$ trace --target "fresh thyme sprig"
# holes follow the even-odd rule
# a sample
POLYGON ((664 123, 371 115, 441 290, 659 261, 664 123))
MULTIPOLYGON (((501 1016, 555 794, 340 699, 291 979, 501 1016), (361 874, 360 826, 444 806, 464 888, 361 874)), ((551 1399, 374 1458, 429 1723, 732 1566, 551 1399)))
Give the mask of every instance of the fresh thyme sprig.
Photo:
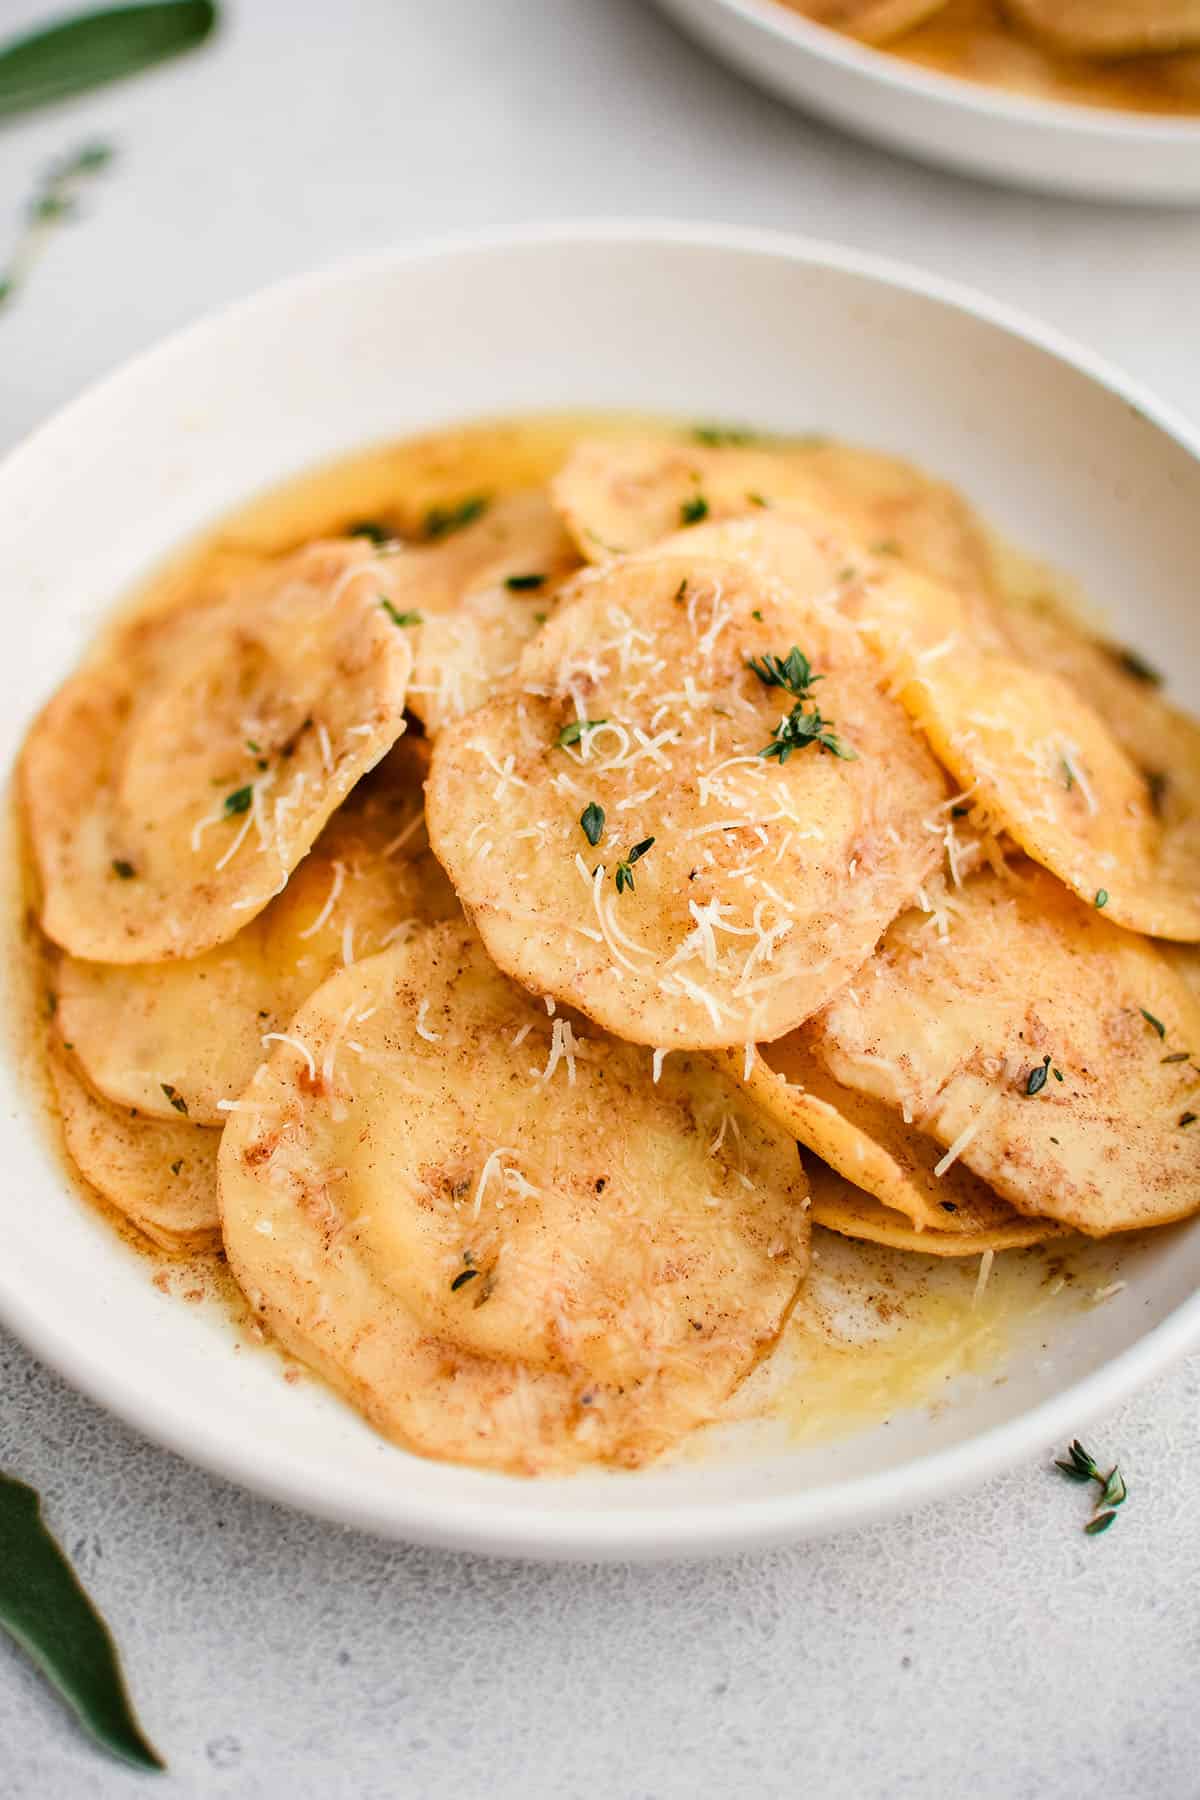
POLYGON ((812 687, 824 677, 814 672, 810 659, 794 644, 784 658, 768 652, 760 658, 750 658, 746 664, 766 687, 785 689, 796 701, 790 713, 782 717, 776 726, 770 743, 757 753, 763 759, 775 758, 783 765, 793 751, 813 742, 842 760, 856 760, 856 753, 833 733, 832 721, 825 719, 814 700, 810 711, 805 709, 805 702, 812 700, 812 687))
POLYGON ((0 307, 13 298, 30 273, 52 230, 71 219, 77 212, 80 191, 87 181, 107 168, 114 156, 112 146, 101 142, 93 142, 82 147, 50 167, 41 184, 28 203, 25 221, 7 267, 0 275, 0 307))
POLYGON ((1083 1528, 1086 1535, 1098 1535, 1109 1529, 1116 1517, 1116 1510, 1127 1499, 1128 1491, 1118 1464, 1114 1465, 1106 1476, 1077 1438, 1069 1447, 1067 1459, 1056 1459, 1055 1466, 1068 1478, 1078 1483, 1094 1482, 1100 1490, 1091 1518, 1083 1528))
POLYGON ((641 841, 632 847, 625 858, 618 861, 615 873, 615 886, 618 895, 626 890, 635 891, 635 885, 632 867, 638 861, 651 849, 656 839, 652 836, 641 841))

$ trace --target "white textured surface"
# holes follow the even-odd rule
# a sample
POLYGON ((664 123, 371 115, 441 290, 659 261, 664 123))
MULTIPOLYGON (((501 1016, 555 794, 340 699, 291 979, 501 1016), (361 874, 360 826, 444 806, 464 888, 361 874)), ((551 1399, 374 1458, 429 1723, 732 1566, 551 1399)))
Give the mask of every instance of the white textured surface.
MULTIPOLYGON (((1090 1434, 1099 1454, 1120 1455, 1132 1488, 1127 1510, 1105 1539, 1085 1540, 1081 1493, 1036 1467, 899 1525, 742 1562, 654 1570, 525 1568, 381 1546, 251 1500, 142 1444, 0 1338, 0 1465, 32 1482, 118 1634, 147 1726, 172 1763, 162 1794, 301 1800, 407 1795, 646 1797, 810 1793, 824 1800, 1052 1799, 1099 1786, 1156 1800, 1194 1800, 1199 1791, 1200 1358, 1178 1370, 1090 1434)), ((801 229, 922 262, 1041 314, 1137 373, 1196 417, 1200 383, 1186 299, 1200 279, 1200 216, 1078 207, 987 190, 901 164, 788 113, 705 61, 638 0, 289 0, 243 0, 221 43, 203 57, 5 130, 0 158, 0 235, 46 159, 96 133, 118 141, 122 161, 86 200, 87 219, 58 237, 21 301, 0 317, 0 448, 128 353, 218 301, 340 253, 454 227, 573 213, 661 213, 801 229)), ((146 1789, 86 1746, 38 1679, 0 1639, 1 1800, 111 1800, 146 1789)), ((51 9, 0 3, 0 23, 15 28, 51 9)))

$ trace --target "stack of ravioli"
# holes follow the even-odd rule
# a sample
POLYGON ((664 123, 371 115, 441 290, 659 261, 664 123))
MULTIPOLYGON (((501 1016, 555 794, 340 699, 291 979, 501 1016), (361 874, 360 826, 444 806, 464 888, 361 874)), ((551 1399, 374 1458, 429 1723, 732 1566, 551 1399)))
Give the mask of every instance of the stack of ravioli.
POLYGON ((806 1277, 811 1224, 925 1255, 982 1255, 1080 1232, 1098 1237, 1172 1222, 1200 1205, 1200 727, 1166 703, 1146 666, 1080 627, 1018 559, 1001 555, 954 490, 881 456, 650 438, 580 441, 549 486, 447 512, 434 542, 320 541, 203 597, 141 613, 117 629, 51 701, 30 731, 20 774, 55 1002, 50 1053, 68 1150, 85 1178, 161 1247, 191 1252, 222 1248, 254 1311, 276 1338, 391 1438, 420 1454, 524 1473, 645 1464, 709 1420, 776 1342, 806 1277))

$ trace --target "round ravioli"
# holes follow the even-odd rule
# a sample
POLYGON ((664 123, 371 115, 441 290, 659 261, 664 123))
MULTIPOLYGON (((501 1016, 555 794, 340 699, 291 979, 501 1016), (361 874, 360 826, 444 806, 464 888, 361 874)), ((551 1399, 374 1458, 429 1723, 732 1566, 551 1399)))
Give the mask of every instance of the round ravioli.
POLYGON ((50 1064, 67 1151, 82 1176, 97 1193, 161 1248, 180 1253, 215 1250, 221 1245, 217 1200, 217 1155, 221 1134, 188 1123, 177 1116, 171 1124, 145 1118, 135 1111, 106 1102, 90 1091, 60 1047, 51 1053, 50 1064))
POLYGON ((515 671, 522 648, 554 608, 559 584, 579 563, 579 554, 544 491, 519 492, 493 501, 479 519, 440 542, 387 555, 381 593, 386 596, 388 617, 411 638, 415 658, 407 703, 432 737, 447 722, 472 711, 515 671))
POLYGON ((1159 54, 1200 46, 1200 0, 1004 0, 1014 20, 1063 54, 1079 57, 1121 58, 1147 54, 1159 54))
POLYGON ((794 509, 844 538, 838 568, 871 554, 908 564, 951 585, 968 608, 988 618, 991 610, 991 563, 986 535, 960 495, 902 461, 868 451, 816 441, 802 447, 706 447, 643 439, 582 441, 554 480, 552 493, 582 553, 593 563, 650 548, 674 532, 745 515, 758 516, 794 509))
POLYGON ((887 43, 919 25, 945 7, 947 0, 787 0, 801 14, 826 27, 843 32, 871 44, 887 43))
POLYGON ((964 622, 955 626, 956 598, 935 584, 899 571, 886 581, 864 580, 847 595, 842 607, 895 670, 900 696, 940 761, 960 785, 973 821, 1008 836, 1089 904, 1099 900, 1111 920, 1136 932, 1191 941, 1200 938, 1200 831, 1178 822, 1169 834, 1156 814, 1149 783, 1091 704, 1059 673, 983 647, 964 622))
POLYGON ((378 565, 361 544, 315 546, 272 567, 221 603, 137 620, 67 682, 39 716, 26 743, 21 769, 23 796, 43 895, 41 924, 49 937, 76 956, 124 964, 195 955, 234 936, 281 888, 336 806, 400 735, 412 650, 378 602, 378 565))
MULTIPOLYGON (((1062 612, 1024 609, 1011 613, 1005 625, 1024 658, 1061 676, 1094 710, 1139 771, 1157 830, 1154 867, 1166 886, 1183 895, 1200 894, 1200 725, 1162 696, 1160 677, 1136 652, 1093 635, 1062 612)), ((1123 882, 1118 872, 1110 896, 1120 905, 1123 882)))
POLYGON ((1187 984, 1155 945, 1111 926, 1100 911, 1082 906, 1045 872, 1023 861, 1007 880, 988 871, 969 878, 948 939, 924 932, 917 915, 907 914, 893 925, 873 960, 807 1030, 808 1046, 838 1081, 896 1111, 947 1150, 943 1168, 961 1161, 1022 1213, 1051 1218, 1096 1236, 1172 1221, 1200 1208, 1200 1075, 1190 1059, 1200 1043, 1200 1006, 1187 984))
POLYGON ((58 971, 58 1021, 93 1087, 105 1097, 151 1116, 173 1121, 184 1108, 196 1123, 222 1125, 228 1108, 304 1000, 337 968, 373 953, 423 924, 453 917, 459 910, 444 873, 428 849, 424 827, 422 783, 427 753, 423 740, 406 738, 355 789, 281 892, 238 936, 197 958, 134 966, 93 963, 63 956, 58 971))
MULTIPOLYGON (((948 1231, 980 1242, 980 1248, 1037 1242, 1062 1230, 1049 1221, 1024 1218, 961 1161, 946 1164, 944 1150, 887 1103, 838 1082, 809 1046, 807 1026, 773 1044, 763 1046, 743 1063, 740 1072, 748 1093, 771 1118, 792 1132, 798 1141, 841 1175, 857 1194, 863 1191, 890 1215, 895 1230, 906 1229, 915 1237, 948 1231)), ((727 1072, 734 1073, 735 1053, 728 1053, 727 1072)))
POLYGON ((985 1222, 972 1218, 948 1222, 944 1229, 920 1231, 906 1216, 884 1205, 814 1157, 805 1159, 811 1187, 813 1223, 851 1238, 881 1244, 898 1250, 942 1257, 978 1256, 984 1253, 1029 1247, 1061 1233, 1063 1229, 1042 1221, 1023 1218, 1012 1209, 1006 1220, 985 1222))
POLYGON ((563 608, 525 652, 515 688, 439 736, 426 798, 431 842, 498 965, 532 989, 575 1005, 618 1035, 660 1048, 711 1047, 780 1036, 822 1005, 854 971, 939 858, 940 844, 924 824, 944 795, 942 779, 856 632, 743 565, 675 557, 613 564, 579 578, 563 608))
POLYGON ((228 1258, 251 1303, 290 1350, 319 1371, 387 1435, 420 1454, 537 1474, 599 1461, 637 1467, 709 1417, 776 1338, 807 1265, 807 1186, 792 1139, 768 1123, 705 1058, 677 1058, 654 1083, 645 1051, 579 1030, 500 975, 469 928, 445 924, 338 974, 313 996, 253 1082, 224 1134, 219 1185, 228 1258))

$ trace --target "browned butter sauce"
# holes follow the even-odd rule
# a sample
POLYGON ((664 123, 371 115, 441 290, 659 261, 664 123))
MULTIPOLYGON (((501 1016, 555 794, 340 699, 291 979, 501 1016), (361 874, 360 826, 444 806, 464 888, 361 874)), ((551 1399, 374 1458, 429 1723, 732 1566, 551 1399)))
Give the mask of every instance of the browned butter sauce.
MULTIPOLYGON (((767 1420, 788 1441, 816 1442, 859 1431, 910 1409, 939 1403, 963 1377, 994 1380, 1012 1349, 1042 1338, 1053 1319, 1101 1302, 1134 1245, 1061 1244, 997 1256, 982 1287, 979 1260, 944 1261, 853 1242, 816 1229, 813 1272, 775 1351, 735 1394, 727 1410, 734 1439, 744 1421, 767 1420)), ((357 452, 253 498, 172 557, 114 611, 114 621, 189 605, 300 543, 370 524, 400 536, 420 534, 431 509, 544 483, 580 435, 639 433, 678 437, 683 427, 628 414, 573 413, 466 425, 357 452)), ((35 883, 14 821, 9 925, 16 969, 13 1043, 48 1131, 61 1138, 45 1066, 51 980, 47 949, 34 925, 35 883)), ((144 1257, 148 1280, 180 1302, 222 1311, 243 1350, 265 1343, 221 1257, 172 1257, 150 1245, 80 1182, 60 1145, 62 1167, 85 1201, 100 1211, 131 1253, 144 1257)), ((858 451, 819 440, 827 470, 844 462, 849 487, 858 451)), ((726 1433, 699 1432, 683 1456, 724 1454, 726 1433)), ((281 1360, 281 1378, 296 1381, 297 1367, 281 1360)))
MULTIPOLYGON (((1110 62, 1061 56, 1023 34, 1006 20, 1001 0, 951 0, 934 17, 882 46, 886 53, 924 68, 1038 99, 1160 115, 1200 114, 1200 54, 1192 52, 1137 57, 1110 62)), ((804 15, 811 11, 805 0, 778 0, 781 4, 804 15)))

